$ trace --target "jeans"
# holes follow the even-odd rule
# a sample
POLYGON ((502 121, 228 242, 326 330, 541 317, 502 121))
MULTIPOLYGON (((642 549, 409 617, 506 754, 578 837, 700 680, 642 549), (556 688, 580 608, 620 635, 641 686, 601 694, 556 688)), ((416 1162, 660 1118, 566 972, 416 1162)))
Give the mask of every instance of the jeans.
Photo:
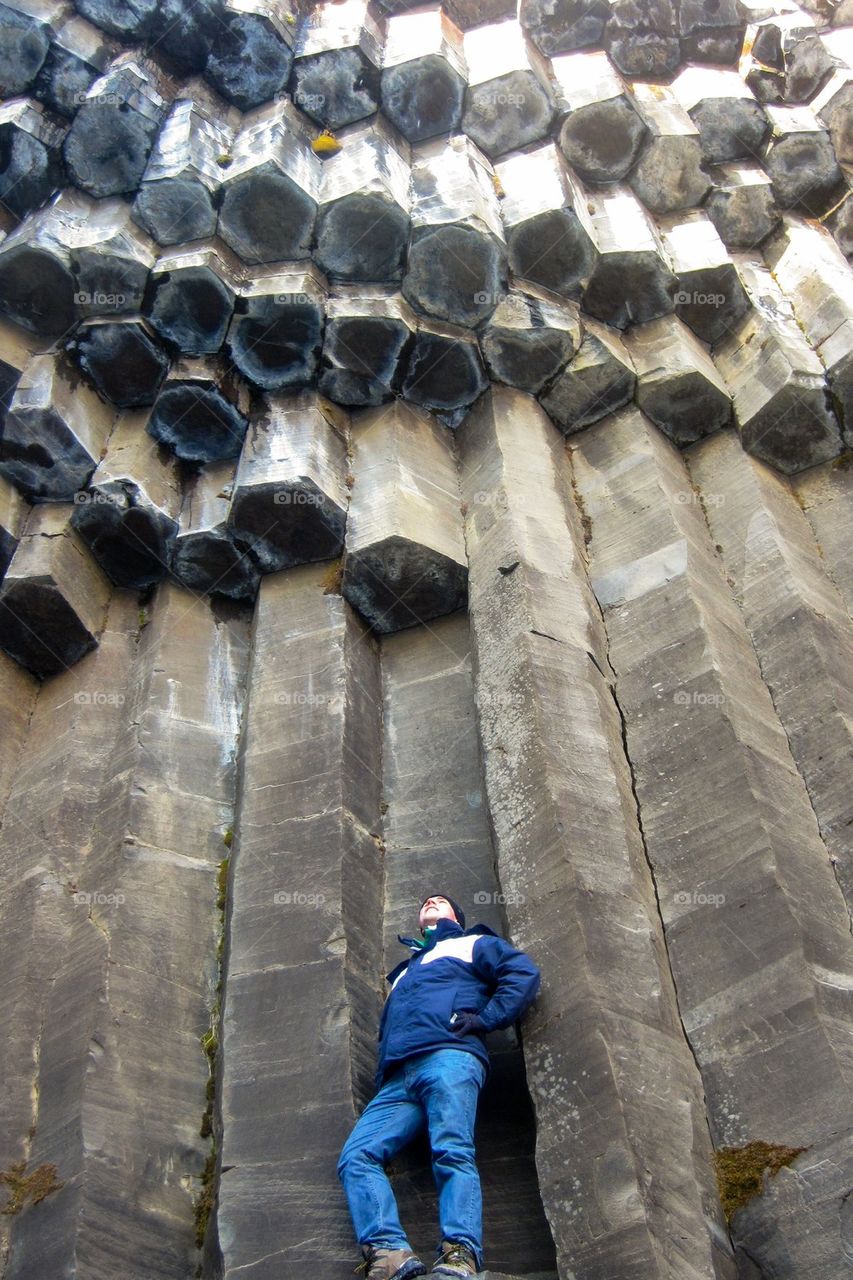
POLYGON ((474 1252, 479 1270, 482 1266, 482 1199, 479 1175, 476 1167, 473 1136, 479 1091, 486 1077, 486 1065, 470 1051, 451 1048, 442 1048, 409 1057, 394 1070, 362 1113, 344 1145, 337 1166, 359 1244, 394 1249, 411 1248, 400 1223, 396 1201, 383 1166, 427 1125, 432 1153, 432 1168, 438 1195, 440 1239, 461 1242, 474 1252))

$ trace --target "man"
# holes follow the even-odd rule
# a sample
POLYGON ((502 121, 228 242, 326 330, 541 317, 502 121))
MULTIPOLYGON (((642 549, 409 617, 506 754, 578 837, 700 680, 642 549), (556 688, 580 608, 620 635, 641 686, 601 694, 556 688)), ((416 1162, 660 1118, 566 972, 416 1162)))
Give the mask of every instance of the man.
POLYGON ((541 972, 531 960, 482 923, 465 930, 465 912, 447 895, 431 895, 422 902, 419 913, 420 939, 397 936, 413 952, 386 976, 392 986, 382 1011, 375 1082, 379 1090, 366 1107, 343 1147, 337 1167, 364 1259, 354 1270, 364 1272, 364 1280, 405 1280, 426 1274, 426 1267, 412 1252, 399 1220, 397 1205, 383 1166, 427 1125, 439 1203, 440 1242, 430 1275, 445 1277, 477 1276, 482 1266, 482 1198, 473 1140, 478 1094, 491 1069, 484 1033, 511 1025, 521 1017, 538 993, 541 972))

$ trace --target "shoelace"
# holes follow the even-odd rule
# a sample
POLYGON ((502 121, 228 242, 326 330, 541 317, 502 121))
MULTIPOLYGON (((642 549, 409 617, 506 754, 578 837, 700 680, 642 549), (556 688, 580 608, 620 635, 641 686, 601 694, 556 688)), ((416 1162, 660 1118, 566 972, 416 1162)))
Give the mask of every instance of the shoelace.
POLYGON ((438 1260, 439 1262, 447 1261, 468 1264, 472 1257, 471 1253, 466 1247, 459 1244, 452 1244, 446 1251, 441 1254, 438 1260))

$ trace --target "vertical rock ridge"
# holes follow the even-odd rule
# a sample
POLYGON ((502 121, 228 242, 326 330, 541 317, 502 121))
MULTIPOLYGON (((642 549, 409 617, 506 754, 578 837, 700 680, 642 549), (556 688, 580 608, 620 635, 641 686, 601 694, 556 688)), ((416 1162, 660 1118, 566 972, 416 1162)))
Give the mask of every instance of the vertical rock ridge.
POLYGON ((541 963, 544 989, 525 1023, 524 1052, 537 1118, 536 1160, 542 1196, 557 1248, 559 1270, 579 1277, 734 1276, 717 1196, 701 1088, 681 1027, 622 743, 621 724, 603 672, 607 667, 606 643, 580 552, 581 532, 563 439, 531 398, 501 387, 485 395, 459 432, 479 721, 501 882, 513 937, 541 963), (652 1102, 643 1083, 655 1079, 657 1088, 652 1102))

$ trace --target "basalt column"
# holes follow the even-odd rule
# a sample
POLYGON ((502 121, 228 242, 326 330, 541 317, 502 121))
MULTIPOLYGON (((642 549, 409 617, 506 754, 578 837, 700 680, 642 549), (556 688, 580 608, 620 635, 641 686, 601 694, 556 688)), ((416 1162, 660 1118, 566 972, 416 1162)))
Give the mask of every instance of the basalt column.
POLYGON ((255 606, 245 727, 241 742, 240 784, 229 892, 217 1132, 220 1136, 216 1230, 221 1257, 210 1272, 228 1280, 252 1274, 253 1280, 295 1280, 309 1273, 342 1280, 352 1274, 354 1247, 346 1203, 335 1171, 339 1151, 372 1087, 376 1034, 383 996, 381 980, 380 688, 377 643, 336 589, 335 564, 319 563, 265 575, 255 606))
POLYGON ((514 940, 538 959, 543 975, 541 995, 525 1019, 524 1054, 537 1120, 536 1160, 543 1203, 556 1242, 559 1276, 579 1280, 733 1277, 734 1271, 713 1177, 709 1136, 699 1078, 681 1026, 622 742, 620 718, 612 694, 603 627, 584 572, 580 519, 573 506, 564 440, 533 399, 506 388, 492 388, 458 432, 468 555, 476 699, 500 883, 514 940))
MULTIPOLYGON (((741 565, 759 566, 760 509, 745 551, 737 552, 737 522, 755 489, 737 483, 721 457, 713 481, 703 466, 701 492, 694 491, 683 459, 655 427, 632 408, 579 436, 573 470, 589 530, 592 582, 604 616, 648 855, 653 866, 681 1016, 703 1076, 714 1143, 721 1149, 770 1144, 757 1172, 778 1155, 788 1160, 767 1189, 732 1214, 731 1228, 743 1275, 792 1280, 811 1273, 838 1280, 849 1271, 849 1190, 853 1156, 850 1128, 853 957, 850 918, 791 750, 806 746, 793 732, 796 701, 777 687, 777 703, 791 723, 790 745, 763 679, 744 621, 771 667, 773 652, 753 584, 741 565), (741 619, 706 523, 703 502, 731 568, 731 585, 743 603, 741 619)), ((768 551, 786 528, 763 521, 768 551)), ((796 579, 783 574, 774 591, 790 591, 796 579)), ((837 754, 837 735, 832 735, 827 770, 837 754)), ((801 640, 808 636, 809 618, 803 611, 801 640)))
MULTIPOLYGON (((417 936, 418 905, 430 893, 445 893, 464 906, 467 927, 482 921, 503 936, 508 936, 503 902, 496 875, 479 749, 468 618, 462 610, 381 639, 384 718, 383 776, 385 851, 385 973, 410 953, 397 941, 397 933, 417 936)), ((486 1039, 492 1063, 492 1074, 479 1099, 475 1144, 482 1189, 485 1267, 499 1273, 554 1272, 554 1247, 542 1207, 533 1155, 536 1127, 515 1027, 493 1033, 486 1039)), ((427 1266, 433 1261, 438 1240, 437 1202, 427 1143, 424 1136, 393 1161, 392 1183, 412 1246, 427 1266)))

